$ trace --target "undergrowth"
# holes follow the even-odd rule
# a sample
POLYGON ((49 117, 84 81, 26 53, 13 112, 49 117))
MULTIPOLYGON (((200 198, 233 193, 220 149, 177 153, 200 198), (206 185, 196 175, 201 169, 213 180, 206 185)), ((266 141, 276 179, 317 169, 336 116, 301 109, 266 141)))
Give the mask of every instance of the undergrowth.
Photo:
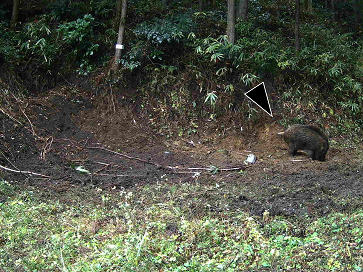
POLYGON ((0 266, 7 271, 187 271, 239 271, 267 269, 317 271, 361 271, 363 267, 363 249, 362 236, 363 210, 350 213, 335 213, 303 223, 276 216, 272 216, 266 211, 262 218, 253 217, 241 211, 230 211, 226 208, 222 213, 211 212, 209 204, 201 200, 200 196, 208 192, 219 191, 212 183, 208 186, 195 183, 187 183, 170 186, 166 184, 150 185, 131 190, 126 190, 116 193, 104 192, 100 188, 72 189, 65 194, 55 195, 46 200, 47 192, 29 188, 25 190, 12 183, 0 181, 0 194, 3 200, 0 207, 0 266))

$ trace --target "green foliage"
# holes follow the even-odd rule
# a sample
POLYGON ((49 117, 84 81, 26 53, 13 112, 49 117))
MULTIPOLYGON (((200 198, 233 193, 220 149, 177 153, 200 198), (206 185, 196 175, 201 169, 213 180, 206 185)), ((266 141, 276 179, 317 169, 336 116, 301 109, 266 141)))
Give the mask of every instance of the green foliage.
POLYGON ((133 10, 136 14, 136 16, 141 16, 145 17, 146 14, 157 14, 164 10, 166 8, 164 4, 163 5, 163 0, 155 0, 151 2, 152 1, 146 0, 129 0, 128 3, 129 8, 133 8, 135 10, 133 10))
MULTIPOLYGON (((7 198, 7 197, 11 197, 11 196, 15 195, 17 189, 15 185, 13 185, 6 181, 2 179, 0 179, 0 196, 3 196, 7 198)), ((1 207, 1 203, 0 205, 1 207)))
POLYGON ((214 93, 216 92, 212 92, 208 93, 206 97, 205 102, 206 104, 209 100, 210 105, 213 107, 215 107, 216 102, 218 98, 218 96, 214 93))
POLYGON ((5 61, 9 62, 10 61, 14 61, 12 62, 17 63, 20 61, 17 54, 17 50, 15 46, 17 38, 16 35, 14 35, 8 31, 7 23, 5 22, 0 22, 0 54, 4 56, 5 61))
POLYGON ((168 58, 172 58, 172 55, 178 55, 181 53, 180 49, 183 43, 187 41, 186 36, 195 26, 192 17, 188 12, 184 14, 170 16, 162 19, 158 18, 140 24, 132 31, 137 35, 139 39, 131 48, 121 62, 124 68, 132 70, 136 68, 142 64, 143 60, 160 62, 161 61, 167 61, 168 58))
POLYGON ((293 45, 293 36, 287 36, 285 26, 288 22, 283 21, 285 17, 274 19, 281 26, 271 31, 259 22, 259 16, 253 14, 247 22, 241 21, 236 24, 236 31, 238 38, 235 44, 229 44, 225 35, 216 38, 211 36, 203 39, 195 38, 195 52, 204 57, 204 61, 214 63, 217 76, 232 76, 236 73, 240 73, 240 80, 247 85, 251 83, 249 74, 261 76, 267 75, 278 78, 284 83, 305 82, 300 84, 314 89, 321 90, 307 96, 305 92, 301 92, 301 98, 317 99, 311 96, 316 95, 319 99, 323 98, 329 101, 330 105, 335 106, 340 105, 353 117, 362 116, 362 102, 363 92, 360 81, 363 71, 360 64, 362 49, 361 45, 354 40, 351 34, 338 34, 335 29, 317 24, 303 23, 301 27, 302 37, 302 48, 301 52, 296 53, 293 45))
MULTIPOLYGON (((267 78, 271 78, 282 94, 286 106, 292 98, 292 104, 306 103, 319 110, 323 100, 330 108, 338 108, 342 110, 345 117, 359 120, 363 115, 362 107, 363 93, 362 86, 363 64, 361 38, 358 33, 351 33, 354 19, 352 1, 345 1, 336 4, 336 11, 333 19, 331 11, 316 3, 312 14, 302 9, 301 20, 301 52, 294 52, 294 2, 289 0, 273 1, 269 0, 257 1, 250 1, 248 21, 236 20, 236 44, 230 44, 224 34, 226 27, 226 5, 219 1, 213 6, 197 12, 197 4, 184 0, 171 1, 165 0, 150 1, 142 0, 138 1, 132 0, 128 3, 128 12, 126 38, 127 44, 120 67, 140 74, 144 81, 164 80, 157 70, 163 66, 174 67, 170 74, 194 73, 191 67, 199 74, 196 78, 200 95, 189 102, 188 87, 177 85, 176 90, 171 90, 172 84, 161 84, 169 87, 169 91, 158 92, 167 96, 160 100, 171 101, 172 109, 186 110, 188 104, 202 105, 206 100, 219 115, 231 109, 239 110, 246 106, 236 93, 246 86, 250 86, 267 78), (224 91, 231 83, 236 91, 224 91), (213 105, 212 94, 218 97, 213 105), (210 89, 205 86, 219 86, 210 89)), ((79 74, 86 75, 93 71, 101 58, 94 55, 109 57, 117 34, 111 25, 115 14, 115 0, 72 1, 56 0, 47 5, 48 15, 37 16, 18 26, 18 31, 12 33, 8 29, 8 22, 0 22, 0 55, 27 81, 33 81, 31 85, 48 86, 60 72, 65 74, 75 71, 79 74)), ((5 13, 0 11, 0 20, 5 18, 5 13)), ((253 111, 248 109, 249 117, 253 117, 253 111)), ((196 111, 202 107, 193 106, 196 111)), ((155 92, 153 86, 149 92, 155 92)))
POLYGON ((193 183, 174 184, 153 184, 134 190, 121 191, 117 194, 107 194, 96 188, 81 189, 79 192, 75 187, 62 197, 63 203, 56 199, 44 200, 41 192, 25 190, 20 190, 9 183, 0 183, 0 194, 8 197, 7 201, 1 204, 0 215, 0 266, 7 271, 19 270, 32 271, 60 270, 67 271, 161 271, 229 271, 262 270, 267 268, 271 270, 294 270, 361 271, 363 264, 362 255, 362 234, 363 212, 358 211, 347 214, 337 213, 328 215, 306 223, 291 221, 281 217, 270 215, 267 210, 260 219, 241 212, 225 211, 221 214, 209 212, 211 203, 221 205, 220 194, 224 189, 212 184, 193 183), (203 195, 208 198, 207 202, 202 199, 203 195), (304 235, 296 235, 303 231, 304 235))
POLYGON ((51 14, 57 18, 57 19, 61 19, 63 16, 68 15, 69 17, 69 12, 72 12, 69 8, 68 4, 69 0, 57 0, 55 1, 50 3, 47 7, 51 14))
POLYGON ((77 69, 78 74, 86 75, 94 70, 95 66, 91 64, 90 59, 93 54, 98 50, 99 45, 92 42, 93 35, 94 19, 93 15, 87 14, 81 19, 60 25, 58 30, 62 35, 62 40, 66 46, 72 47, 70 57, 75 58, 79 65, 79 69, 77 69))
POLYGON ((171 41, 179 42, 183 41, 186 34, 193 30, 194 24, 192 18, 189 14, 183 14, 181 15, 177 15, 163 19, 157 18, 148 22, 144 22, 135 28, 133 31, 136 35, 144 37, 150 42, 154 43, 173 42, 171 41))
POLYGON ((51 16, 43 16, 31 22, 24 24, 20 30, 16 32, 9 32, 4 23, 0 25, 0 54, 4 55, 5 60, 13 67, 16 67, 19 71, 23 73, 23 79, 27 80, 37 88, 42 88, 55 78, 60 71, 69 72, 65 70, 76 64, 79 68, 77 70, 79 74, 86 74, 92 71, 95 66, 93 63, 92 56, 98 49, 99 45, 93 42, 94 36, 93 32, 94 22, 94 18, 90 15, 86 15, 81 19, 63 24, 56 29, 50 26, 55 23, 51 16))
POLYGON ((0 52, 4 55, 6 60, 10 62, 14 65, 22 64, 22 62, 31 62, 37 69, 42 68, 51 68, 51 65, 56 57, 58 56, 60 47, 54 39, 55 38, 54 31, 51 30, 49 26, 49 22, 47 17, 42 17, 41 19, 25 24, 21 32, 9 32, 5 25, 6 24, 0 24, 0 52))
POLYGON ((115 1, 111 0, 92 0, 86 2, 82 1, 57 0, 52 2, 47 5, 48 12, 58 20, 56 21, 73 21, 81 17, 85 14, 91 14, 96 17, 101 18, 108 18, 114 14, 115 8, 115 1))
POLYGON ((3 4, 0 4, 0 21, 1 23, 4 19, 5 21, 6 16, 5 18, 6 15, 6 12, 3 4))
POLYGON ((22 34, 24 35, 23 40, 20 45, 20 51, 26 52, 23 57, 32 59, 33 60, 37 59, 38 67, 50 67, 59 53, 60 45, 58 45, 56 40, 53 40, 54 36, 49 26, 49 22, 45 16, 41 20, 29 23, 25 25, 24 29, 22 34))

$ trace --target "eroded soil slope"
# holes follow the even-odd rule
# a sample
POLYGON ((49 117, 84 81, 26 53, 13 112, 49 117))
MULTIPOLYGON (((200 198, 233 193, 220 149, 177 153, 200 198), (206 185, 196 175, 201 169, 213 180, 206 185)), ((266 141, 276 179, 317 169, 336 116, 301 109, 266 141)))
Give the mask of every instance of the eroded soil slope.
MULTIPOLYGON (((362 207, 363 199, 362 157, 356 148, 343 147, 344 138, 332 138, 326 162, 310 161, 303 152, 292 160, 287 153, 287 146, 277 134, 283 127, 277 124, 276 119, 263 124, 247 137, 234 127, 226 127, 226 131, 223 135, 212 133, 208 126, 199 126, 197 132, 190 136, 168 138, 157 133, 157 129, 148 118, 141 113, 136 112, 126 104, 119 103, 116 96, 94 96, 88 93, 74 94, 66 90, 58 89, 27 101, 13 97, 4 100, 2 107, 0 144, 1 150, 1 165, 10 169, 1 173, 5 180, 17 180, 24 184, 30 184, 51 190, 57 193, 64 194, 73 187, 91 185, 113 191, 164 182, 172 184, 186 182, 218 185, 220 190, 215 191, 198 196, 206 208, 213 212, 222 212, 226 209, 244 210, 254 215, 262 215, 266 210, 272 215, 281 215, 300 218, 320 216, 334 211, 353 210, 362 207), (245 166, 244 161, 251 152, 258 158, 255 164, 245 166), (34 172, 32 173, 18 173, 10 170, 34 172), (75 170, 81 165, 81 170, 75 170)), ((202 209, 197 205, 194 210, 202 209)))

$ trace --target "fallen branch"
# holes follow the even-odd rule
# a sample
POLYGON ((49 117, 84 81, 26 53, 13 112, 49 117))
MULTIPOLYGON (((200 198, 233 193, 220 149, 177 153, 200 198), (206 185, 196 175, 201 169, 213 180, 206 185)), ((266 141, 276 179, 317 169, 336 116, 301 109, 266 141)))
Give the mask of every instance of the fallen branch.
POLYGON ((105 166, 98 170, 93 173, 94 174, 96 174, 108 168, 109 166, 110 168, 110 164, 106 164, 105 166))
POLYGON ((109 174, 104 174, 98 173, 100 174, 93 174, 96 176, 105 176, 120 177, 125 177, 140 178, 145 178, 148 176, 144 175, 125 175, 109 174))
POLYGON ((245 169, 241 167, 237 167, 235 168, 220 168, 222 169, 216 168, 186 168, 184 169, 191 170, 197 170, 212 171, 218 170, 219 171, 236 171, 245 169))
POLYGON ((124 157, 131 160, 135 160, 152 165, 153 165, 159 168, 165 168, 170 169, 173 167, 167 166, 163 166, 146 160, 135 157, 130 156, 114 151, 111 150, 103 147, 88 147, 86 148, 93 149, 98 149, 110 152, 111 153, 124 157))
POLYGON ((16 170, 5 167, 1 165, 0 164, 0 168, 7 171, 12 172, 24 174, 28 174, 36 176, 42 176, 40 177, 50 178, 50 176, 42 175, 44 174, 35 173, 30 171, 26 171, 16 170))
POLYGON ((83 150, 86 146, 89 140, 88 136, 84 144, 80 149, 81 150, 83 150))
POLYGON ((0 112, 1 112, 5 115, 10 119, 19 124, 22 125, 22 123, 15 118, 9 114, 4 110, 1 108, 0 107, 0 112))
MULTIPOLYGON (((165 166, 149 161, 135 157, 130 156, 102 147, 88 147, 86 148, 93 149, 98 149, 110 152, 111 153, 124 157, 131 160, 135 160, 152 165, 156 166, 156 167, 170 170, 175 171, 181 170, 202 171, 208 171, 212 172, 216 170, 221 171, 235 171, 242 170, 246 168, 246 166, 241 167, 229 168, 220 168, 222 169, 209 167, 210 168, 189 168, 174 166, 165 166)), ((96 162, 99 163, 101 162, 96 162)))
POLYGON ((39 139, 41 139, 36 133, 34 129, 34 127, 28 116, 26 114, 24 110, 23 109, 19 109, 21 110, 23 114, 26 118, 28 121, 30 125, 33 136, 39 139))
POLYGON ((41 159, 45 161, 46 159, 46 155, 52 148, 53 138, 52 136, 50 137, 45 140, 45 144, 41 152, 40 157, 41 159))

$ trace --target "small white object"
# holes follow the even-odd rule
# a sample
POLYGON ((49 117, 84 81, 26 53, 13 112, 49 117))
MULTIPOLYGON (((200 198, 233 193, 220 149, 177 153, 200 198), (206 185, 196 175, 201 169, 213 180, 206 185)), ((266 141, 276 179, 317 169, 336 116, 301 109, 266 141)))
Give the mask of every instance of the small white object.
POLYGON ((248 163, 252 164, 255 163, 256 159, 256 156, 252 154, 249 154, 246 160, 245 161, 246 165, 248 163))
POLYGON ((116 49, 124 49, 124 45, 120 44, 116 44, 116 49))

